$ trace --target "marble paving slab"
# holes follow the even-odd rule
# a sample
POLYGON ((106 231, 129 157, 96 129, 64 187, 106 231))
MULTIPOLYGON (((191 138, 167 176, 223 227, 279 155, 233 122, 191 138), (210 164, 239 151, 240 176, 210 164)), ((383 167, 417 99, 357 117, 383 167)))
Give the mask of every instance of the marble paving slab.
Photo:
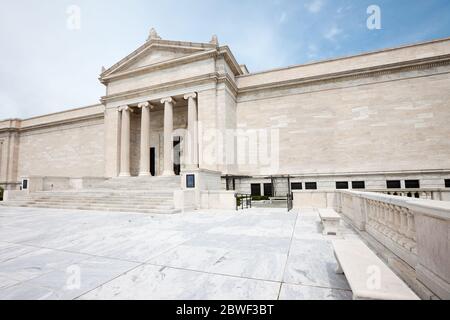
MULTIPOLYGON (((329 236, 323 236, 317 211, 313 209, 297 210, 287 213, 285 209, 268 208, 254 208, 246 211, 210 210, 174 215, 152 215, 128 213, 30 208, 0 208, 0 299, 236 299, 347 299, 351 293, 344 276, 335 274, 336 263, 333 254, 329 236), (79 286, 68 286, 69 272, 74 267, 80 269, 81 281, 79 286)), ((352 227, 342 223, 343 237, 359 237, 352 227)))
POLYGON ((194 247, 183 245, 153 259, 151 259, 148 263, 152 264, 206 272, 217 274, 228 275, 262 280, 281 281, 283 276, 284 269, 287 259, 287 254, 282 254, 270 252, 265 253, 257 251, 240 251, 217 248, 199 247, 194 247))
POLYGON ((280 292, 279 299, 282 300, 352 300, 352 292, 349 290, 341 290, 308 286, 297 285, 287 284, 283 284, 280 292))
POLYGON ((293 239, 285 273, 283 279, 285 283, 323 287, 338 289, 349 289, 349 286, 344 275, 336 273, 337 264, 334 255, 331 242, 327 240, 308 239, 300 240, 293 239))
POLYGON ((205 299, 216 300, 260 300, 277 299, 280 284, 276 282, 271 282, 218 275, 151 265, 145 265, 135 269, 128 273, 80 297, 80 299, 90 299, 95 300, 102 299, 110 299, 115 300, 120 299, 127 300, 131 299, 140 300, 152 300, 156 299, 163 300, 201 300, 205 299))

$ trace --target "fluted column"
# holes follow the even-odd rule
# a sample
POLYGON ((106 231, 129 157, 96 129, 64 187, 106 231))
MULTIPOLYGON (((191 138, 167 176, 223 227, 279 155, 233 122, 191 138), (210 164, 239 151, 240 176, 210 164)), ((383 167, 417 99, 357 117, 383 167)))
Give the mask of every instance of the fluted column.
POLYGON ((195 93, 185 94, 184 99, 188 101, 188 138, 189 136, 188 156, 184 158, 187 159, 188 163, 186 163, 186 168, 191 169, 195 169, 199 167, 198 158, 198 122, 197 103, 196 99, 198 95, 195 93))
POLYGON ((130 177, 130 137, 131 133, 130 112, 130 107, 126 106, 123 106, 118 109, 122 113, 121 120, 121 151, 120 172, 119 177, 130 177))
POLYGON ((163 176, 171 176, 175 175, 174 171, 173 152, 174 154, 173 147, 173 108, 175 101, 170 97, 161 100, 161 103, 164 104, 164 165, 163 176))
POLYGON ((142 110, 141 119, 141 129, 140 152, 140 169, 139 176, 151 176, 150 169, 150 110, 152 107, 148 102, 144 102, 137 105, 142 110))

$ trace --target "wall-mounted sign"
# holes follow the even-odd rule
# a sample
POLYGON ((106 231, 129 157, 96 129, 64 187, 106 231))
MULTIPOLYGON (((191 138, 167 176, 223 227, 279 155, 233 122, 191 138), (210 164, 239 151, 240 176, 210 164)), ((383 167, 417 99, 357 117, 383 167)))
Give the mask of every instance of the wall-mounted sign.
POLYGON ((195 175, 193 174, 189 174, 187 175, 186 176, 186 187, 189 188, 195 188, 195 175))

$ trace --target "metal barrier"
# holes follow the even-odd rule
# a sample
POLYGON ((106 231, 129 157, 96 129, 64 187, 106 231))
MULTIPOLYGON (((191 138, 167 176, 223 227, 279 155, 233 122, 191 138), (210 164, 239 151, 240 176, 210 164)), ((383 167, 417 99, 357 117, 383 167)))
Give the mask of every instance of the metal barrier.
POLYGON ((290 212, 293 208, 293 193, 291 192, 287 194, 287 211, 290 212))
POLYGON ((237 211, 240 209, 242 210, 252 208, 252 196, 248 194, 237 194, 235 195, 236 199, 236 209, 237 211))

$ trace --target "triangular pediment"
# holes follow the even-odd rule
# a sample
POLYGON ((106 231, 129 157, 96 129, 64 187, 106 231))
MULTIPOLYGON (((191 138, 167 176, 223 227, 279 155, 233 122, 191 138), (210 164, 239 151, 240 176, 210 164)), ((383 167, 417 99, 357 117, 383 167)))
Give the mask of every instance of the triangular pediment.
POLYGON ((151 40, 123 59, 101 74, 101 78, 105 79, 129 72, 138 71, 148 67, 159 65, 168 62, 173 61, 211 50, 215 50, 217 47, 211 44, 183 42, 162 40, 151 40))

